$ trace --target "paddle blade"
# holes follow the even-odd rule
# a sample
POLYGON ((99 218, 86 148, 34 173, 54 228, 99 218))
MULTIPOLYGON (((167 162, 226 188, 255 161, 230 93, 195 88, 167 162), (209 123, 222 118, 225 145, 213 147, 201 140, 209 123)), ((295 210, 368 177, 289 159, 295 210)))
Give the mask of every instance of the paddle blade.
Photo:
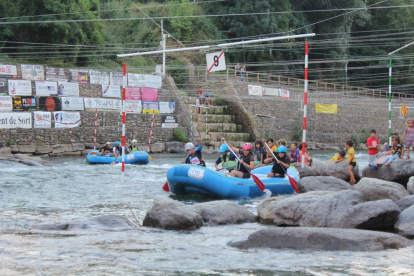
POLYGON ((164 184, 162 189, 166 192, 170 192, 169 186, 168 185, 168 181, 166 181, 165 184, 164 184))
POLYGON ((297 194, 299 194, 299 191, 297 187, 297 181, 290 176, 288 174, 289 181, 292 187, 297 194))
POLYGON ((254 181, 261 191, 264 191, 265 187, 265 186, 259 178, 255 175, 251 173, 250 174, 252 177, 254 181))
POLYGON ((153 156, 149 155, 149 160, 152 161, 152 157, 153 156))
POLYGON ((99 155, 102 153, 98 152, 91 152, 90 155, 99 155))

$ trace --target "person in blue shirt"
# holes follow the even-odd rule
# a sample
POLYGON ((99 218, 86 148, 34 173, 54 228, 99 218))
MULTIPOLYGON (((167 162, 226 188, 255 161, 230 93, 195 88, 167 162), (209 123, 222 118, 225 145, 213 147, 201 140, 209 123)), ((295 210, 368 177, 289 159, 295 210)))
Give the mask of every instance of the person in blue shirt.
POLYGON ((256 140, 253 154, 255 158, 255 167, 259 167, 262 165, 263 165, 265 158, 266 160, 267 154, 263 147, 263 142, 260 140, 256 140))
POLYGON ((222 154, 218 158, 215 163, 215 167, 216 171, 220 171, 221 170, 218 166, 221 162, 222 166, 222 169, 226 169, 229 171, 233 170, 237 164, 236 157, 233 153, 231 153, 227 145, 223 144, 222 143, 218 151, 222 154))
MULTIPOLYGON (((203 145, 198 145, 196 148, 193 143, 186 143, 185 148, 186 152, 187 150, 187 155, 186 159, 182 163, 186 164, 190 164, 197 165, 205 167, 206 165, 204 159, 202 158, 202 154, 201 152, 203 147, 201 146, 203 145)), ((200 139, 196 140, 199 141, 199 140, 200 139)))
POLYGON ((297 143, 291 143, 291 149, 290 158, 290 162, 293 163, 300 162, 299 157, 300 154, 297 143))

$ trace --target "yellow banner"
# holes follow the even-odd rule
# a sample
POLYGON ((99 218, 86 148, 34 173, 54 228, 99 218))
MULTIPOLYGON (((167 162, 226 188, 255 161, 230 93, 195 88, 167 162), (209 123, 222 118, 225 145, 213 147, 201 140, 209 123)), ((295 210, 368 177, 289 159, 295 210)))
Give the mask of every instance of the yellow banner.
POLYGON ((406 106, 400 106, 401 113, 404 118, 407 114, 409 108, 406 106))
POLYGON ((321 104, 317 103, 315 104, 316 112, 319 113, 326 113, 337 114, 338 112, 338 108, 337 104, 321 104))

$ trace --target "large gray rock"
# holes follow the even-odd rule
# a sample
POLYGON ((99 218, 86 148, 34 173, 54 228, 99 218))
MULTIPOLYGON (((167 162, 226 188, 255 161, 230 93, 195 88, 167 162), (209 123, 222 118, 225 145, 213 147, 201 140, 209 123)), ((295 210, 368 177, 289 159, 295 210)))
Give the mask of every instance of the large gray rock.
POLYGON ((403 197, 403 198, 396 202, 397 206, 399 207, 401 212, 410 207, 413 205, 414 205, 414 195, 410 195, 410 196, 403 197))
POLYGON ((274 224, 274 212, 273 210, 275 205, 280 201, 285 199, 287 197, 280 196, 276 196, 278 197, 273 197, 265 199, 259 202, 258 206, 257 207, 257 213, 259 217, 260 222, 264 224, 274 224))
POLYGON ((172 149, 168 152, 173 153, 181 153, 185 154, 186 153, 185 149, 181 148, 174 148, 172 149))
POLYGON ((327 162, 324 162, 316 158, 312 157, 312 168, 313 168, 319 171, 320 170, 321 170, 326 163, 327 162))
POLYGON ((249 236, 247 240, 232 242, 228 244, 241 249, 258 248, 288 249, 301 250, 307 249, 314 250, 337 251, 379 251, 389 249, 396 249, 411 246, 414 244, 412 241, 395 234, 372 231, 348 229, 307 228, 309 227, 299 228, 285 228, 275 227, 255 232, 249 236))
POLYGON ((85 150, 85 145, 82 143, 73 143, 72 145, 73 151, 81 151, 85 150))
POLYGON ((52 152, 53 151, 53 147, 51 146, 37 146, 36 148, 36 152, 34 153, 39 154, 47 154, 52 152))
MULTIPOLYGON (((349 166, 346 160, 343 161, 338 163, 333 162, 329 162, 324 165, 320 171, 320 175, 323 176, 333 176, 340 179, 347 181, 351 180, 350 179, 350 176, 348 170, 349 170, 349 166)), ((353 168, 353 172, 356 179, 359 179, 359 169, 358 164, 357 166, 353 168)))
POLYGON ((408 182, 407 185, 407 190, 410 195, 414 195, 414 176, 410 177, 408 182))
POLYGON ((315 168, 311 167, 305 165, 304 168, 302 168, 300 163, 296 163, 294 164, 299 173, 301 179, 302 178, 312 176, 320 176, 320 172, 315 168))
POLYGON ((2 147, 4 148, 0 148, 0 156, 6 157, 10 157, 11 155, 11 148, 9 147, 2 147))
POLYGON ((52 153, 55 154, 67 152, 69 152, 73 151, 73 148, 71 144, 60 144, 56 145, 53 145, 53 149, 52 153))
POLYGON ((34 145, 19 145, 18 148, 18 152, 21 153, 35 153, 36 149, 36 146, 34 145))
POLYGON ((13 158, 9 161, 19 162, 29 166, 60 166, 60 165, 52 163, 53 162, 46 161, 38 157, 29 156, 25 154, 15 154, 11 157, 13 158))
POLYGON ((409 195, 407 191, 401 184, 393 182, 372 178, 363 177, 354 187, 354 189, 360 192, 364 201, 373 201, 383 199, 390 199, 394 201, 397 201, 404 197, 409 195))
POLYGON ((353 187, 345 181, 332 176, 309 176, 311 177, 301 178, 298 183, 298 188, 300 193, 304 193, 314 191, 334 191, 349 190, 353 187))
POLYGON ((151 209, 147 213, 145 217, 143 222, 143 226, 165 229, 166 230, 194 230, 200 228, 203 224, 203 219, 198 213, 193 210, 189 208, 184 204, 170 199, 156 199, 151 209))
POLYGON ((274 221, 276 225, 285 226, 318 227, 341 228, 353 228, 374 230, 387 229, 392 228, 400 211, 397 205, 392 200, 383 200, 365 203, 362 198, 362 195, 356 191, 348 190, 339 192, 329 192, 325 191, 317 192, 310 192, 291 197, 277 203, 274 208, 274 221))
POLYGON ((399 234, 408 238, 413 239, 414 239, 414 205, 406 209, 401 213, 397 222, 395 225, 395 227, 399 234))
POLYGON ((406 185, 410 177, 414 176, 414 159, 407 160, 405 159, 395 159, 389 167, 384 166, 380 168, 372 168, 368 166, 362 170, 362 176, 364 177, 375 178, 384 180, 388 181, 397 182, 401 184, 406 185))
POLYGON ((160 153, 164 151, 165 151, 165 143, 155 143, 151 145, 151 152, 156 153, 160 153))
POLYGON ((178 142, 174 141, 176 142, 166 142, 165 144, 165 148, 166 152, 172 152, 170 151, 176 148, 182 148, 183 146, 181 142, 178 142))

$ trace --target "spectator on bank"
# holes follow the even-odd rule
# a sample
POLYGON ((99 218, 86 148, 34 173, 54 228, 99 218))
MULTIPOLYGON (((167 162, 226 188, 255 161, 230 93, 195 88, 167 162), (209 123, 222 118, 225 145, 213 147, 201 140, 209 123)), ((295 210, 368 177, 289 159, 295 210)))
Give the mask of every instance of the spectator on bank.
POLYGON ((374 161, 381 156, 379 149, 380 144, 378 138, 376 138, 376 132, 373 128, 370 132, 370 136, 367 140, 367 144, 369 161, 369 163, 375 162, 374 161))
POLYGON ((205 104, 209 106, 211 105, 211 100, 212 94, 208 92, 207 92, 205 93, 204 94, 205 100, 205 104))
POLYGON ((197 92, 197 96, 200 101, 200 104, 204 104, 205 98, 203 91, 201 86, 200 86, 197 92))
POLYGON ((350 176, 350 179, 349 184, 353 185, 354 184, 357 182, 353 173, 353 169, 356 165, 355 151, 353 147, 353 141, 351 140, 347 140, 349 141, 346 141, 345 145, 348 150, 348 172, 350 176))
POLYGON ((241 77, 241 81, 244 82, 244 78, 246 73, 246 68, 244 64, 242 68, 241 69, 241 73, 240 71, 241 75, 240 73, 241 77))
POLYGON ((237 77, 240 76, 240 72, 241 68, 240 67, 240 63, 238 63, 236 64, 234 70, 235 68, 236 81, 237 79, 237 77))
POLYGON ((312 157, 310 157, 310 154, 306 152, 306 144, 300 143, 299 146, 299 158, 298 163, 301 163, 302 161, 302 156, 304 156, 304 164, 308 166, 312 166, 312 157), (303 148, 304 148, 305 154, 302 153, 303 148))
POLYGON ((405 146, 407 153, 407 159, 410 159, 410 147, 414 152, 414 120, 412 119, 408 119, 406 122, 407 127, 406 128, 403 135, 403 141, 405 142, 405 146))

